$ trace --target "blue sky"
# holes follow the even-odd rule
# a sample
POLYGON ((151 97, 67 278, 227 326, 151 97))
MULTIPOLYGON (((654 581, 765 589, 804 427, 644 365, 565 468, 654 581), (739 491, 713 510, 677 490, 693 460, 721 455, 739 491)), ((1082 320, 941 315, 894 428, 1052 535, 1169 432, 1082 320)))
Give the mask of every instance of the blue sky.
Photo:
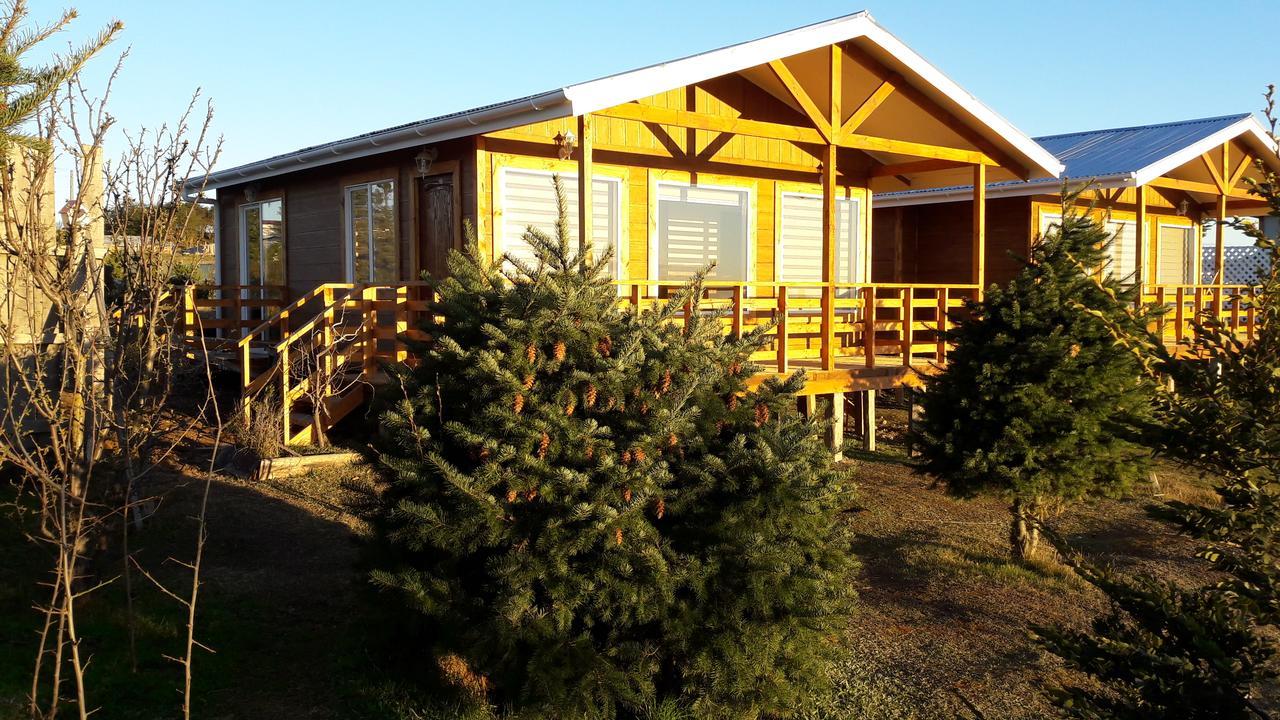
MULTIPOLYGON (((868 8, 880 23, 1025 132, 1038 135, 1260 110, 1264 85, 1280 81, 1280 43, 1275 42, 1276 0, 1200 0, 1047 2, 976 0, 759 1, 755 0, 650 0, 646 2, 387 0, 343 1, 227 0, 209 5, 165 0, 78 0, 81 16, 67 39, 83 37, 115 16, 127 25, 115 51, 132 48, 113 98, 112 111, 122 129, 157 124, 175 117, 197 86, 216 104, 215 131, 225 138, 221 168, 387 126, 506 99, 726 45, 868 8)), ((35 17, 53 16, 58 0, 34 0, 35 17)), ((89 76, 103 77, 112 63, 104 59, 89 76)))

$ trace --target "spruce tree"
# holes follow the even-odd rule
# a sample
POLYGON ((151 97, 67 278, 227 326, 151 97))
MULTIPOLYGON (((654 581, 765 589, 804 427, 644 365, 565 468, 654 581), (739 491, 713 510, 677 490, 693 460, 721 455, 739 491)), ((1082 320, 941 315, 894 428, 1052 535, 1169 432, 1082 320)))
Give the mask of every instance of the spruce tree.
MULTIPOLYGON (((1253 718, 1270 716, 1258 701, 1259 688, 1276 680, 1274 631, 1280 618, 1280 238, 1266 236, 1256 224, 1235 222, 1268 256, 1269 262, 1253 304, 1258 333, 1251 343, 1234 336, 1213 317, 1198 318, 1190 348, 1176 357, 1155 340, 1152 355, 1174 379, 1173 391, 1162 396, 1158 414, 1161 450, 1169 456, 1218 475, 1219 504, 1205 507, 1174 501, 1151 510, 1203 543, 1198 554, 1224 575, 1224 580, 1199 588, 1181 588, 1143 576, 1129 580, 1074 559, 1084 577, 1109 596, 1112 612, 1094 622, 1089 632, 1039 627, 1042 644, 1050 651, 1101 682, 1101 687, 1076 685, 1057 690, 1057 699, 1068 715, 1086 718, 1253 718)), ((1252 184, 1252 191, 1269 205, 1272 215, 1280 218, 1280 179, 1259 162, 1263 180, 1252 184)), ((1268 91, 1268 116, 1273 117, 1273 87, 1268 91)))
POLYGON ((391 555, 374 582, 403 596, 428 627, 429 648, 446 679, 486 700, 553 717, 615 717, 668 702, 698 706, 707 717, 733 714, 737 708, 784 709, 799 700, 793 688, 807 688, 845 613, 853 564, 838 512, 845 481, 817 445, 821 429, 798 416, 793 392, 799 379, 746 395, 747 359, 764 337, 726 338, 719 321, 700 310, 701 278, 655 311, 623 309, 605 271, 610 257, 574 254, 557 179, 561 216, 554 239, 532 228, 525 234, 536 260, 486 262, 474 246, 449 258, 450 277, 440 282, 431 342, 417 368, 398 370, 399 398, 383 417, 380 462, 390 476, 378 529, 391 555), (761 680, 727 689, 705 678, 740 675, 761 680), (693 309, 688 322, 676 317, 687 304, 693 309))
POLYGON ((1121 494, 1143 472, 1149 453, 1135 443, 1130 423, 1145 414, 1151 392, 1137 357, 1117 343, 1116 331, 1142 324, 1129 313, 1134 293, 1111 278, 1099 279, 1110 237, 1099 224, 1075 212, 1072 196, 1065 196, 1062 222, 1035 243, 1022 271, 1004 288, 992 286, 982 301, 967 303, 967 314, 948 338, 955 344, 942 371, 927 380, 921 399, 923 416, 915 437, 923 455, 922 470, 939 477, 951 493, 965 497, 992 492, 1011 499, 1011 551, 1016 560, 1032 557, 1038 544, 1038 520, 1053 507, 1089 496, 1121 494))

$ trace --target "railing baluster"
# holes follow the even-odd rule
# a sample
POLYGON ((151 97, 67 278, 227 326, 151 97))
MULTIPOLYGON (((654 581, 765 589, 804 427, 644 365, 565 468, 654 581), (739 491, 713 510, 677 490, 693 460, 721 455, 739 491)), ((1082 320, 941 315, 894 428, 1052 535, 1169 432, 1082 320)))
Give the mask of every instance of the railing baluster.
POLYGON ((871 368, 875 367, 876 363, 875 353, 876 349, 876 298, 874 286, 865 286, 863 290, 864 299, 863 318, 864 359, 866 367, 871 368))
POLYGON ((732 334, 735 339, 740 339, 743 335, 744 289, 742 285, 735 285, 732 290, 732 323, 731 330, 732 334))
POLYGON ((782 373, 788 372, 789 361, 788 354, 789 335, 788 330, 788 289, 785 285, 777 288, 777 329, 776 333, 777 355, 777 372, 782 373))
POLYGON ((946 333, 948 329, 949 291, 946 287, 938 289, 937 294, 936 323, 937 327, 936 334, 936 348, 935 361, 940 364, 945 362, 947 350, 946 333))
POLYGON ((914 324, 913 311, 913 288, 907 287, 902 290, 902 306, 901 310, 902 326, 901 333, 902 363, 905 368, 911 366, 914 324))
POLYGON ((1185 310, 1184 306, 1185 300, 1185 287, 1179 286, 1176 291, 1175 342, 1181 343, 1183 339, 1185 316, 1185 310))

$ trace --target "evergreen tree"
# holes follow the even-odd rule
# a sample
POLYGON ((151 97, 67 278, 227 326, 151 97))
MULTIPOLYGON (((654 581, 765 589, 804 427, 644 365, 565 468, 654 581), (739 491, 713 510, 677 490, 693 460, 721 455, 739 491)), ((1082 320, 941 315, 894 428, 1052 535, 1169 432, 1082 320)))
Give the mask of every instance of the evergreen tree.
POLYGON ((573 255, 558 181, 561 216, 554 239, 532 228, 525 234, 536 261, 483 261, 475 246, 450 258, 451 276, 439 284, 438 320, 427 328, 433 339, 417 369, 398 371, 403 394, 384 416, 381 461, 390 477, 379 528, 392 556, 374 582, 401 594, 429 624, 431 649, 446 679, 480 697, 555 717, 613 717, 676 699, 714 715, 740 708, 785 708, 831 645, 827 639, 846 607, 852 565, 837 513, 843 478, 831 469, 831 457, 815 451, 821 429, 797 416, 793 392, 798 381, 770 385, 757 395, 742 395, 750 354, 763 340, 757 333, 738 340, 724 337, 719 321, 700 312, 701 278, 655 311, 623 310, 605 271, 610 258, 573 255), (736 675, 761 679, 728 689, 703 679, 736 675), (675 317, 688 302, 694 310, 688 323, 675 317))
MULTIPOLYGON (((1174 389, 1161 400, 1162 451, 1173 457, 1219 475, 1220 505, 1205 507, 1174 501, 1152 510, 1204 543, 1198 555, 1226 575, 1224 580, 1201 588, 1183 589, 1145 577, 1124 579, 1075 559, 1084 577, 1106 593, 1113 605, 1110 614, 1094 622, 1090 632, 1038 628, 1044 647, 1103 683, 1103 688, 1073 686, 1058 691, 1058 701, 1071 716, 1087 718, 1268 718, 1255 697, 1259 687, 1276 679, 1274 630, 1280 617, 1280 239, 1266 236, 1257 224, 1235 223, 1269 254, 1269 263, 1254 304, 1258 333, 1252 342, 1241 341, 1212 317, 1198 318, 1190 350, 1177 358, 1156 341, 1153 354, 1175 380, 1174 389)), ((1251 188, 1280 218, 1280 179, 1259 162, 1263 178, 1251 188)), ((1268 117, 1273 109, 1273 87, 1268 92, 1268 117)))
POLYGON ((1129 312, 1135 290, 1122 288, 1117 279, 1098 280, 1110 238, 1099 224, 1073 211, 1073 197, 1064 198, 1062 222, 1034 245, 1023 270, 1004 288, 992 286, 982 301, 968 303, 968 314, 949 335, 955 345, 942 372, 927 380, 921 399, 923 414, 916 438, 923 455, 922 469, 940 478, 952 493, 966 497, 990 491, 1011 499, 1011 548, 1014 558, 1025 559, 1034 555, 1038 538, 1037 521, 1054 506, 1093 495, 1115 495, 1125 490, 1144 470, 1148 453, 1135 443, 1130 422, 1146 413, 1151 392, 1137 357, 1116 342, 1116 329, 1142 325, 1129 312))

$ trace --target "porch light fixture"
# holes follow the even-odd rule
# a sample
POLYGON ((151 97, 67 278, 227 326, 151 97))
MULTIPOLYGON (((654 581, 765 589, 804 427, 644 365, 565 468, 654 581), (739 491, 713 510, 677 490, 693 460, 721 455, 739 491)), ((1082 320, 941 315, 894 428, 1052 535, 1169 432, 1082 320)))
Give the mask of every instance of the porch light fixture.
POLYGON ((432 165, 439 155, 437 148, 432 147, 430 148, 424 148, 414 157, 416 170, 419 177, 426 177, 430 171, 432 165))
POLYGON ((572 130, 558 133, 555 137, 554 140, 558 148, 558 155, 561 160, 569 160, 572 156, 577 143, 577 138, 572 130))
POLYGON ((1181 216, 1186 216, 1189 211, 1189 205, 1188 201, 1184 197, 1179 203, 1177 207, 1177 214, 1181 216))

